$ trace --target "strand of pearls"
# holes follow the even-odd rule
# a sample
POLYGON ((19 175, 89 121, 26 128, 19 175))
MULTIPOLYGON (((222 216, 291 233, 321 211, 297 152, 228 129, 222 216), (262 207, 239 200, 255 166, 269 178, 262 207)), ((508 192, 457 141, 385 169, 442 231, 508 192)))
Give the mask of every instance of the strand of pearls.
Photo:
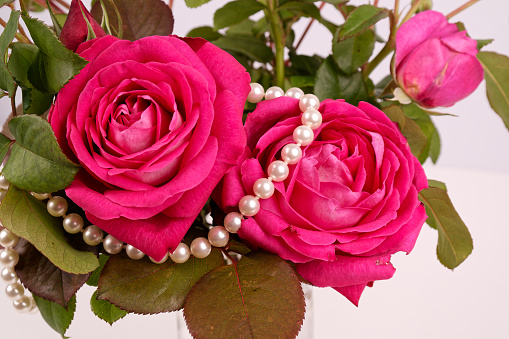
MULTIPOLYGON (((7 297, 13 301, 13 305, 16 310, 22 313, 34 312, 38 309, 33 298, 33 297, 25 295, 25 290, 23 286, 20 282, 14 268, 19 261, 19 253, 13 248, 19 243, 19 237, 5 228, 0 231, 0 245, 5 248, 0 251, 0 264, 3 268, 0 274, 0 279, 7 283, 5 291, 7 297)), ((1 198, 5 197, 6 191, 9 187, 9 183, 2 174, 0 176, 0 189, 2 190, 0 194, 1 198)))

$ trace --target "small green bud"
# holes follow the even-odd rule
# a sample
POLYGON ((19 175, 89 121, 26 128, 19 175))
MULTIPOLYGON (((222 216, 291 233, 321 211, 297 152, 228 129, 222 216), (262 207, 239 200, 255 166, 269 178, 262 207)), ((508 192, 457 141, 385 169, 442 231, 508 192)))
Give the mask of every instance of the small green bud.
MULTIPOLYGON (((422 0, 416 12, 417 13, 428 10, 432 9, 433 4, 432 0, 422 0)), ((412 5, 418 1, 416 0, 412 0, 412 5)))

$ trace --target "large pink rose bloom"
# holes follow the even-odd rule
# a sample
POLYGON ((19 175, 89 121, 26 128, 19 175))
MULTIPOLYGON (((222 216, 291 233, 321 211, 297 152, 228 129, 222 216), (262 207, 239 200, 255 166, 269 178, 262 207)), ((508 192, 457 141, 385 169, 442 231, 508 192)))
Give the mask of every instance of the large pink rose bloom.
MULTIPOLYGON (((391 278, 395 271, 390 262, 391 255, 399 251, 411 252, 426 217, 425 210, 418 198, 418 192, 427 186, 427 180, 420 164, 411 153, 406 140, 392 121, 380 110, 362 101, 358 108, 340 100, 325 100, 319 109, 323 116, 323 123, 315 132, 316 140, 311 144, 303 148, 303 158, 295 165, 289 165, 291 175, 283 182, 275 183, 275 193, 270 199, 260 200, 261 210, 254 216, 243 220, 239 235, 251 246, 265 249, 295 263, 297 271, 309 282, 320 287, 333 287, 357 305, 363 289, 374 281, 391 278)), ((291 98, 280 98, 260 103, 255 111, 249 114, 245 126, 248 139, 248 146, 238 165, 227 173, 217 194, 220 206, 227 211, 232 211, 244 194, 253 194, 252 186, 258 178, 266 177, 265 170, 272 161, 278 160, 281 149, 292 141, 293 130, 301 124, 298 100, 291 98)))
POLYGON ((476 41, 466 36, 465 30, 460 32, 455 24, 450 24, 442 13, 431 11, 425 11, 416 15, 401 26, 397 32, 396 39, 395 65, 396 77, 399 86, 415 101, 423 107, 430 108, 441 106, 450 106, 471 94, 477 87, 483 79, 483 68, 475 56, 478 52, 476 41))
POLYGON ((60 91, 48 117, 59 143, 66 155, 83 166, 73 183, 66 190, 67 196, 82 208, 91 222, 115 237, 136 247, 157 260, 162 259, 167 252, 175 249, 206 202, 211 192, 227 170, 236 163, 246 144, 246 138, 242 123, 243 106, 250 89, 248 73, 232 56, 202 39, 182 39, 171 36, 151 36, 132 42, 107 36, 80 44, 76 52, 90 63, 60 91))

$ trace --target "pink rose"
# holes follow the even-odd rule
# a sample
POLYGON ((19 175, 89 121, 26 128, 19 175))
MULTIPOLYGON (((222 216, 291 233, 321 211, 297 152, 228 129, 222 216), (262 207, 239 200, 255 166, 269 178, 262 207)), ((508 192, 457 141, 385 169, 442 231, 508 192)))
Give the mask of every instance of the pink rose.
MULTIPOLYGON (((254 216, 244 220, 238 234, 251 246, 265 249, 295 263, 297 271, 309 282, 320 287, 331 286, 357 304, 363 289, 374 281, 391 278, 395 270, 390 263, 391 254, 400 251, 411 252, 426 217, 425 209, 418 199, 418 192, 427 186, 427 180, 420 164, 412 154, 406 140, 392 121, 380 110, 362 101, 358 108, 340 100, 325 100, 319 109, 323 116, 323 123, 315 132, 315 141, 303 149, 303 158, 295 165, 289 165, 291 175, 283 182, 276 183, 273 197, 261 201, 261 210, 254 216)), ((249 114, 245 125, 248 141, 244 157, 239 160, 238 165, 227 173, 217 194, 219 206, 231 212, 243 195, 253 194, 253 184, 259 178, 266 177, 265 170, 272 161, 278 160, 281 149, 293 141, 292 135, 295 128, 301 124, 298 100, 291 98, 280 98, 260 103, 255 111, 249 114)))
POLYGON ((250 89, 248 73, 231 55, 202 39, 182 39, 172 36, 151 36, 132 42, 107 36, 80 44, 76 53, 91 62, 60 91, 48 118, 59 142, 66 155, 83 166, 73 183, 66 190, 67 196, 82 208, 91 222, 115 237, 141 250, 158 261, 168 252, 175 249, 206 202, 210 194, 225 172, 235 163, 245 147, 246 138, 242 123, 243 106, 250 89))
POLYGON ((425 11, 416 15, 401 26, 396 35, 395 70, 398 84, 411 98, 423 107, 430 108, 441 106, 450 106, 472 93, 483 79, 483 69, 476 57, 477 51, 477 42, 467 36, 465 31, 460 32, 456 25, 448 23, 444 15, 434 11, 425 11))

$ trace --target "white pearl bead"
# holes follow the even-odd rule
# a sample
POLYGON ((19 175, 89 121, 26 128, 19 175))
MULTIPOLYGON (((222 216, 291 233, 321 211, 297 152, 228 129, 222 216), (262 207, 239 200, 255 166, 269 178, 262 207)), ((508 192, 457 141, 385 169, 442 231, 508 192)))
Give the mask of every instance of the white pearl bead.
POLYGON ((287 178, 289 174, 289 170, 288 166, 285 162, 278 160, 276 160, 271 163, 268 168, 267 171, 268 176, 274 181, 278 182, 283 181, 287 178))
POLYGON ((148 258, 154 263, 157 264, 161 264, 167 261, 167 260, 169 256, 167 252, 166 255, 159 261, 157 261, 151 257, 148 258))
POLYGON ((231 213, 227 214, 224 220, 224 227, 231 233, 237 233, 238 231, 241 227, 243 217, 242 214, 235 212, 229 212, 231 213))
POLYGON ((208 239, 212 246, 219 247, 223 247, 228 243, 229 239, 229 232, 222 226, 213 226, 209 231, 208 235, 208 239))
POLYGON ((65 198, 58 196, 56 196, 52 198, 47 202, 47 209, 50 214, 55 217, 60 217, 64 215, 67 211, 68 207, 68 204, 65 198))
POLYGON ((8 190, 8 189, 10 185, 9 181, 7 181, 7 179, 3 176, 5 175, 0 175, 0 189, 7 190, 8 190))
POLYGON ((0 264, 5 267, 10 268, 14 267, 19 261, 19 256, 17 252, 13 249, 9 248, 7 248, 0 251, 0 264))
POLYGON ((307 109, 302 115, 301 120, 302 124, 307 126, 314 130, 318 128, 322 123, 322 116, 320 112, 318 110, 314 109, 307 109))
POLYGON ((19 299, 13 301, 13 305, 15 309, 21 313, 28 313, 32 308, 32 302, 30 297, 23 295, 25 296, 21 296, 19 299))
POLYGON ((294 98, 299 99, 303 96, 304 96, 304 93, 300 88, 296 87, 292 87, 286 91, 285 96, 294 98))
POLYGON ((103 244, 104 250, 110 254, 117 254, 121 252, 123 248, 123 242, 110 235, 109 235, 105 237, 103 244))
POLYGON ((197 237, 199 238, 194 239, 190 247, 191 253, 197 258, 204 258, 208 256, 210 254, 211 250, 211 245, 209 241, 205 238, 201 237, 197 237))
POLYGON ((10 284, 6 286, 5 292, 8 298, 12 300, 14 300, 18 299, 22 296, 24 295, 24 288, 20 283, 16 282, 17 283, 10 284))
POLYGON ((134 260, 138 260, 142 259, 145 255, 144 253, 133 246, 128 244, 126 247, 126 253, 129 257, 130 258, 134 260))
POLYGON ((270 180, 266 178, 261 178, 257 180, 256 180, 254 184, 253 189, 254 193, 260 198, 263 199, 267 199, 271 197, 273 195, 274 191, 274 185, 271 180, 270 180))
POLYGON ((93 246, 100 244, 103 238, 103 231, 96 226, 95 225, 91 225, 87 227, 83 233, 83 239, 88 245, 93 246))
POLYGON ((312 108, 314 109, 318 109, 320 105, 320 101, 319 100, 315 95, 311 94, 306 94, 300 98, 299 106, 302 112, 306 111, 308 109, 312 108))
POLYGON ((8 247, 12 247, 16 246, 19 240, 19 237, 11 232, 7 229, 3 229, 0 233, 0 245, 7 248, 8 247))
POLYGON ((267 90, 265 94, 265 99, 268 100, 274 99, 285 95, 284 91, 281 88, 277 86, 273 86, 268 89, 267 90))
POLYGON ((71 234, 76 234, 80 232, 83 229, 84 225, 84 221, 82 217, 78 214, 74 213, 71 213, 66 216, 63 221, 63 226, 65 230, 66 231, 71 234))
POLYGON ((293 134, 293 138, 295 142, 302 145, 302 146, 306 146, 312 143, 314 138, 314 134, 312 129, 310 127, 303 125, 301 125, 294 130, 293 134))
POLYGON ((295 144, 288 144, 283 147, 281 154, 282 159, 287 163, 292 165, 298 163, 302 157, 302 148, 295 144))
POLYGON ((190 251, 189 247, 184 243, 180 243, 177 247, 174 252, 169 254, 171 260, 175 262, 176 263, 183 263, 187 261, 190 257, 191 252, 190 251))
POLYGON ((9 284, 11 284, 17 282, 18 278, 14 269, 15 268, 9 267, 11 268, 5 268, 1 271, 0 276, 1 279, 5 282, 9 284))
POLYGON ((253 216, 257 214, 260 208, 260 204, 258 200, 258 199, 251 195, 247 195, 242 198, 241 199, 238 206, 239 208, 240 213, 244 215, 245 216, 253 216))
POLYGON ((265 92, 263 86, 258 83, 251 83, 250 86, 251 86, 251 90, 248 95, 247 97, 247 101, 251 103, 257 103, 263 99, 265 95, 265 92))
POLYGON ((31 192, 31 195, 38 200, 43 200, 47 199, 51 197, 51 193, 41 193, 31 192))

